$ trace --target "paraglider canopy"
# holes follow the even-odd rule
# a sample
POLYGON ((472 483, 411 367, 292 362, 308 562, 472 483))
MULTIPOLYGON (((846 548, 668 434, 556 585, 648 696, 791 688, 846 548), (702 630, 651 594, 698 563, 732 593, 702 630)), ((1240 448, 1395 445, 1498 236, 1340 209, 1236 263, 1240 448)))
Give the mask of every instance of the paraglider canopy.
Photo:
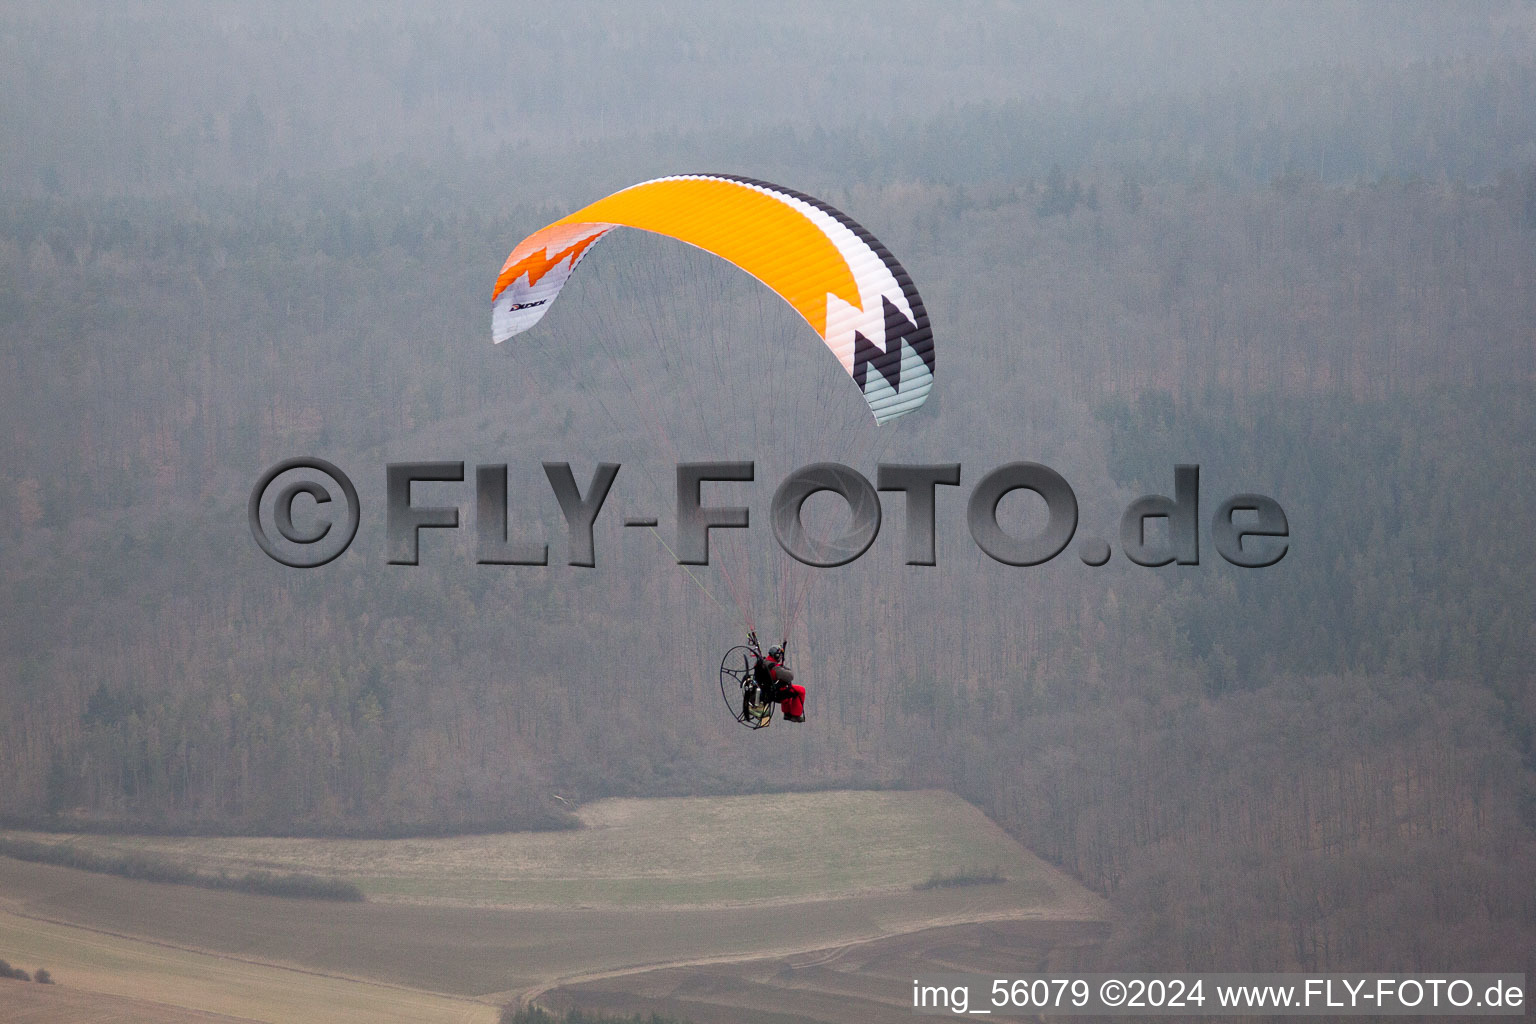
POLYGON ((575 268, 604 234, 618 226, 632 227, 677 239, 719 256, 756 278, 790 304, 824 341, 862 392, 878 424, 920 407, 932 388, 935 362, 932 334, 923 304, 909 276, 887 249, 845 214, 809 196, 768 183, 726 175, 681 175, 647 181, 621 190, 531 234, 513 249, 497 278, 493 294, 493 340, 498 343, 535 325, 544 316, 575 268))

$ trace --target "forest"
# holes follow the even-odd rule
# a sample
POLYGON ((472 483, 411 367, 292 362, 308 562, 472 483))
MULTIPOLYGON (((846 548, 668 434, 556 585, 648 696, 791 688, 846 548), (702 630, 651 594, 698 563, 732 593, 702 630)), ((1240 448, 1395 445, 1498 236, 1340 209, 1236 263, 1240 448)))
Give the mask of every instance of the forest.
MULTIPOLYGON (((54 56, 69 25, 24 11, 3 16, 5 170, 0 209, 0 820, 25 827, 245 834, 394 835, 569 826, 568 805, 595 797, 940 785, 971 800, 1025 845, 1113 900, 1120 914, 1105 959, 1119 969, 1536 970, 1536 593, 1529 565, 1536 501, 1536 28, 1527 5, 1489 5, 1387 31, 1360 8, 1337 8, 1349 39, 1383 28, 1367 59, 1310 24, 1295 49, 1253 56, 1196 38, 1222 60, 1202 69, 1109 62, 1071 90, 1066 60, 1005 91, 1009 33, 967 65, 947 62, 958 35, 913 58, 914 100, 896 117, 871 62, 802 83, 773 108, 774 41, 709 16, 676 33, 636 30, 629 89, 553 88, 576 44, 608 32, 594 8, 527 32, 564 38, 490 84, 460 69, 485 56, 452 19, 386 18, 385 61, 363 60, 375 16, 352 7, 296 32, 269 14, 206 18, 195 30, 83 8, 68 17, 116 33, 119 45, 62 89, 54 56), (489 344, 489 285, 513 242, 604 191, 663 172, 730 169, 812 192, 850 213, 899 255, 927 300, 940 360, 931 406, 877 435, 844 416, 824 358, 745 282, 646 240, 605 242, 529 347, 512 354, 489 344), (765 505, 783 471, 814 460, 963 463, 961 497, 940 491, 937 566, 902 565, 899 498, 863 560, 810 575, 792 643, 813 721, 793 735, 745 736, 721 710, 714 666, 741 634, 718 566, 694 581, 655 543, 600 522, 596 569, 570 568, 539 463, 615 461, 666 493, 675 458, 756 458, 752 529, 739 545, 766 631, 785 592, 765 505), (245 498, 264 468, 306 453, 351 471, 369 511, 383 508, 384 464, 413 458, 506 464, 553 548, 547 568, 475 565, 472 530, 424 541, 421 566, 387 566, 382 516, 368 514, 353 550, 322 570, 284 569, 251 544, 245 498), (1202 517, 1233 492, 1270 494, 1286 509, 1291 546, 1278 566, 1243 570, 1218 558, 1203 525, 1200 565, 1086 567, 1074 552, 1032 569, 991 562, 964 532, 963 493, 993 466, 1041 461, 1070 480, 1082 508, 1079 536, 1108 535, 1134 497, 1171 491, 1175 464, 1200 465, 1202 517), (740 66, 738 119, 654 55, 674 49, 710 67, 740 66), (212 46, 271 70, 231 84, 198 53, 212 46), (333 57, 279 72, 294 37, 333 57), (198 89, 140 73, 158 50, 198 89), (765 378, 774 408, 741 412, 739 396, 765 378), (527 118, 509 125, 497 91, 528 96, 527 118), (664 429, 646 433, 625 409, 653 410, 664 429), (696 355, 753 350, 723 369, 696 355)), ((776 40, 820 61, 837 29, 798 7, 776 40)), ((1058 55, 1105 44, 1102 32, 1035 19, 1058 55)), ((1156 29, 1183 39, 1199 10, 1179 6, 1156 29)), ((1022 531, 1040 510, 1004 507, 1022 531)))

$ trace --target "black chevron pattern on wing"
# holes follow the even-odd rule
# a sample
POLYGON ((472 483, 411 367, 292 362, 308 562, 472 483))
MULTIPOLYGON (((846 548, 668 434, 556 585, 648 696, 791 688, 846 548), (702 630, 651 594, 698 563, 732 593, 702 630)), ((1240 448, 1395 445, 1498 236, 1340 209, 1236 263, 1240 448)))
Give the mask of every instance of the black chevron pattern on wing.
POLYGON ((855 346, 853 368, 853 377, 861 388, 865 387, 869 367, 873 366, 897 392, 901 390, 902 343, 908 345, 921 357, 931 373, 933 366, 933 346, 931 329, 923 317, 920 324, 910 320, 887 296, 882 296, 885 330, 885 351, 881 350, 868 341, 861 332, 855 332, 855 346))
POLYGON ((931 375, 934 369, 934 348, 932 331, 926 316, 919 312, 915 322, 907 317, 888 297, 882 295, 887 350, 900 354, 900 343, 904 342, 918 354, 931 375))
MULTIPOLYGON (((842 211, 810 195, 769 182, 727 173, 713 173, 695 176, 718 178, 770 189, 804 202, 821 210, 849 229, 880 258, 901 288, 915 318, 915 323, 902 318, 914 332, 906 336, 923 360, 930 373, 934 372, 936 363, 932 332, 923 302, 909 274, 889 250, 865 228, 842 211)), ((891 338, 890 313, 887 305, 887 339, 891 338)), ((866 339, 856 339, 856 344, 870 345, 866 339)), ((899 353, 899 345, 889 346, 890 350, 899 353)), ((856 377, 862 386, 862 376, 856 372, 856 377)), ((886 374, 888 381, 892 375, 886 374)))
POLYGON ((892 388, 899 391, 900 387, 900 350, 899 341, 893 345, 888 338, 887 349, 883 351, 869 342, 861 332, 856 331, 854 335, 855 346, 852 377, 861 389, 865 388, 869 366, 873 366, 885 379, 892 388))

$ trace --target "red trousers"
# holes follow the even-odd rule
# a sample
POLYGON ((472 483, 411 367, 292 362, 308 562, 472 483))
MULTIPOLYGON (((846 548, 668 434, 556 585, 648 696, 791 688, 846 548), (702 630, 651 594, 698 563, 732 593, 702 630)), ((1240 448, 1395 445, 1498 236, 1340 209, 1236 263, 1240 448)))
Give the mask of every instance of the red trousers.
POLYGON ((780 698, 782 710, 785 715, 804 716, 804 701, 806 693, 805 687, 791 683, 787 688, 787 693, 780 698))

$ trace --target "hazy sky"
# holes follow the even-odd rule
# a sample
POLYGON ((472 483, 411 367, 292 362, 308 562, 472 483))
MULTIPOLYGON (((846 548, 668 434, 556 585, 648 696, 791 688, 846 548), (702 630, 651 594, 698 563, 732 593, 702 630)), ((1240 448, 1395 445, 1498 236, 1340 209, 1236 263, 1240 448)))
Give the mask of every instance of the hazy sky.
POLYGON ((785 126, 802 131, 935 117, 958 105, 1023 100, 1043 104, 1067 121, 1114 104, 1264 85, 1284 90, 1346 70, 1389 70, 1446 60, 1529 62, 1536 49, 1536 7, 1529 4, 1158 3, 1022 4, 957 0, 941 4, 888 3, 827 6, 811 3, 527 4, 12 4, 0 16, 0 168, 8 190, 160 191, 183 183, 211 183, 348 166, 364 159, 491 152, 510 142, 546 150, 597 139, 785 126))

